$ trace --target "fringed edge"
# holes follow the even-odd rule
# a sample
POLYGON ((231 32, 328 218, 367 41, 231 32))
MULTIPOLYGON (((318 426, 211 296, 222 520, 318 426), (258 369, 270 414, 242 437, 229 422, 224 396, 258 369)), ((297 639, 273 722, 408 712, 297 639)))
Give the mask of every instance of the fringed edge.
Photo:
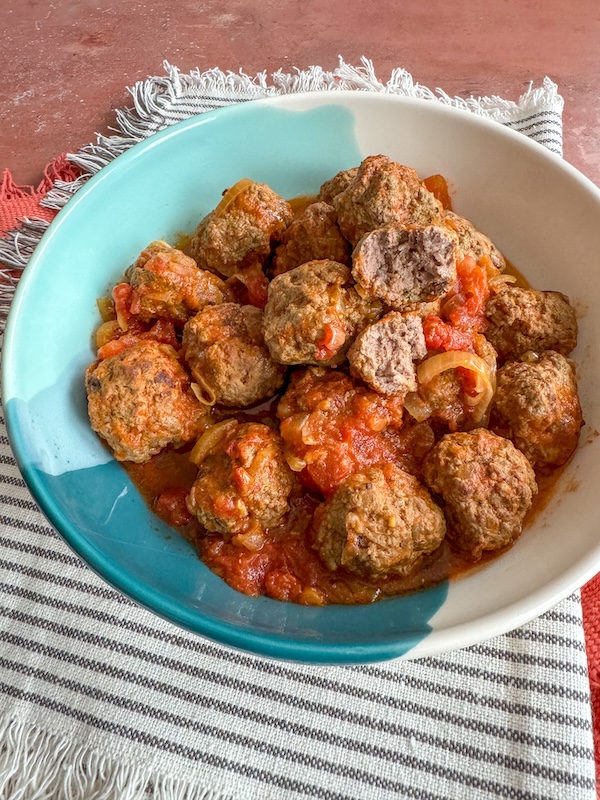
POLYGON ((53 734, 36 725, 7 716, 0 720, 0 797, 17 797, 22 800, 142 800, 231 800, 231 796, 218 791, 199 787, 196 782, 187 781, 156 773, 133 762, 120 762, 88 745, 84 745, 65 735, 53 734))
MULTIPOLYGON (((315 66, 287 73, 279 70, 271 75, 270 84, 264 71, 252 77, 244 73, 225 72, 217 68, 202 72, 197 68, 186 74, 166 61, 162 63, 167 75, 144 79, 128 89, 133 101, 133 107, 116 110, 116 126, 108 136, 97 134, 96 141, 65 157, 77 176, 72 180, 56 179, 39 205, 59 211, 90 178, 134 145, 171 124, 175 120, 188 118, 202 110, 276 95, 324 90, 347 90, 372 91, 435 101, 491 118, 502 123, 513 122, 533 111, 550 110, 559 115, 563 108, 563 100, 555 83, 545 76, 541 86, 528 89, 516 103, 496 96, 473 98, 451 97, 439 88, 433 91, 415 82, 406 69, 394 69, 386 85, 378 80, 372 60, 362 57, 359 67, 347 64, 340 55, 339 66, 332 73, 315 66)), ((0 260, 15 270, 23 269, 48 225, 40 220, 24 220, 21 228, 10 232, 0 243, 0 260)), ((0 289, 0 310, 4 312, 16 282, 11 280, 0 289)), ((44 180, 51 181, 52 175, 47 175, 44 180)), ((9 181, 6 172, 3 181, 9 181)))

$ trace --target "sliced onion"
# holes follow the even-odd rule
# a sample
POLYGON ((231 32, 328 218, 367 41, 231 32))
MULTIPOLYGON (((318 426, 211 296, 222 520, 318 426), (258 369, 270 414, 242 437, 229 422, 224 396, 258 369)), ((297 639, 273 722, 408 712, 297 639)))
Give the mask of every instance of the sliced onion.
POLYGON ((216 402, 216 395, 214 391, 210 386, 203 378, 202 376, 194 375, 196 382, 191 382, 191 388, 198 401, 204 405, 209 406, 213 406, 216 402))
POLYGON ((103 322, 98 328, 95 335, 96 342, 96 346, 98 350, 110 341, 116 337, 117 333, 121 333, 121 329, 118 322, 114 319, 103 322))
POLYGON ((404 402, 404 406, 408 412, 417 422, 421 422, 427 419, 431 416, 432 410, 431 406, 422 399, 419 396, 417 392, 409 392, 405 397, 404 402))
POLYGON ((222 216, 228 208, 240 194, 253 184, 253 181, 247 178, 243 178, 238 181, 225 192, 222 198, 214 210, 214 217, 222 216))
POLYGON ((302 471, 306 466, 306 461, 299 458, 288 452, 285 452, 285 458, 291 470, 298 473, 302 471))
POLYGON ((488 280, 488 285, 491 291, 495 293, 499 292, 508 284, 514 284, 517 280, 516 276, 504 273, 500 273, 493 277, 488 280))
POLYGON ((104 322, 112 321, 116 319, 115 307, 112 298, 104 296, 104 297, 97 298, 96 303, 101 317, 104 322))
POLYGON ((434 377, 447 370, 459 367, 468 369, 475 373, 477 379, 475 396, 466 395, 466 404, 472 408, 477 407, 474 417, 477 423, 482 420, 493 397, 495 389, 495 381, 494 376, 488 364, 478 355, 464 351, 449 351, 432 356, 421 363, 417 368, 417 378, 421 384, 429 383, 434 377))
POLYGON ((205 430, 194 446, 190 454, 189 458, 196 466, 200 466, 204 459, 212 449, 224 439, 237 425, 237 420, 231 418, 222 421, 211 426, 205 430))

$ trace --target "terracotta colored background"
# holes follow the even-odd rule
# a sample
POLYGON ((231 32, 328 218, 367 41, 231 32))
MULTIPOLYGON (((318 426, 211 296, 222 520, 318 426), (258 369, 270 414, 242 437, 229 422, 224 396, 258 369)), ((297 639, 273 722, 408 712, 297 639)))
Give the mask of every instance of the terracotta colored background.
POLYGON ((183 69, 218 67, 252 73, 319 64, 328 70, 336 67, 338 54, 355 64, 363 53, 373 60, 381 80, 386 80, 393 66, 405 66, 417 81, 432 87, 441 86, 451 94, 496 94, 516 98, 532 79, 537 83, 547 74, 558 83, 565 99, 565 157, 600 185, 600 3, 596 0, 427 0, 171 0, 0 0, 0 13, 5 32, 0 38, 0 167, 10 167, 18 183, 37 182, 44 164, 60 151, 77 149, 112 122, 111 110, 128 103, 125 87, 146 76, 161 73, 163 58, 183 69))

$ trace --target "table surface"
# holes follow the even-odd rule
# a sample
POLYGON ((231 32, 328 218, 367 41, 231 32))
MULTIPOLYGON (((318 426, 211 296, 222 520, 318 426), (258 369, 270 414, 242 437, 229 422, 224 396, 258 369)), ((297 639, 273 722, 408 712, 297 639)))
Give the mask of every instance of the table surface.
POLYGON ((0 109, 0 169, 8 166, 18 184, 37 183, 46 163, 61 151, 75 151, 113 123, 112 109, 131 104, 125 88, 150 75, 162 74, 163 58, 185 71, 215 67, 252 74, 319 65, 328 70, 336 68, 340 54, 347 63, 358 64, 362 54, 373 60, 379 79, 385 82, 393 68, 403 65, 419 83, 462 96, 498 94, 515 100, 532 81, 538 85, 546 74, 554 80, 565 99, 565 158, 600 186, 600 3, 596 0, 530 0, 526 4, 515 0, 442 0, 365 3, 361 0, 241 0, 175 0, 170 4, 153 0, 0 0, 5 33, 0 39, 0 109))

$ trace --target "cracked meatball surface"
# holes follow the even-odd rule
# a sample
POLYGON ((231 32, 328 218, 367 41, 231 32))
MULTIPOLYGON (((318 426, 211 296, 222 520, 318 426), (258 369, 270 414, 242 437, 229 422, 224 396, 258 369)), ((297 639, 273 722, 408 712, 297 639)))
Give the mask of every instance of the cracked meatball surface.
POLYGON ((226 539, 238 534, 264 530, 279 525, 289 509, 288 498, 294 484, 293 475, 283 456, 281 439, 278 433, 269 427, 259 423, 236 424, 235 420, 229 420, 231 424, 222 426, 223 433, 206 452, 199 466, 198 474, 187 498, 188 509, 208 531, 222 533, 226 539))
POLYGON ((365 158, 353 178, 346 188, 332 197, 331 201, 336 211, 339 226, 344 236, 355 246, 366 233, 387 225, 428 225, 441 219, 442 207, 438 200, 423 186, 415 170, 393 161, 386 156, 377 155, 365 158))
POLYGON ((271 246, 278 241, 293 219, 293 213, 289 203, 273 191, 268 185, 243 179, 226 192, 221 204, 200 222, 191 243, 191 253, 199 267, 230 277, 235 273, 264 263, 271 253, 271 246))
POLYGON ((264 329, 265 341, 274 360, 283 364, 316 364, 336 365, 342 362, 349 347, 358 332, 367 324, 378 318, 382 312, 381 304, 376 300, 361 297, 352 284, 350 271, 347 266, 328 260, 321 260, 307 263, 274 278, 269 285, 268 298, 264 313, 264 329))
POLYGON ((430 452, 423 461, 423 474, 425 482, 433 493, 441 497, 448 527, 448 537, 456 548, 468 553, 473 560, 479 560, 484 552, 503 548, 512 543, 521 532, 524 519, 537 491, 534 471, 527 459, 511 442, 483 428, 472 431, 446 434, 430 452))
POLYGON ((565 463, 575 450, 583 422, 573 362, 557 352, 549 351, 541 354, 526 353, 521 361, 509 361, 497 372, 497 389, 493 406, 490 427, 497 433, 513 441, 535 467, 559 466, 565 463))
POLYGON ((161 241, 155 241, 144 249, 134 264, 127 270, 126 277, 133 288, 130 311, 145 322, 158 317, 171 320, 182 325, 191 316, 205 306, 223 303, 229 296, 229 291, 221 279, 210 272, 198 268, 195 261, 181 251, 161 241))
POLYGON ((183 353, 192 375, 202 390, 214 395, 214 401, 228 406, 247 406, 274 394, 284 381, 285 368, 273 361, 265 344, 262 331, 263 315, 261 310, 253 306, 225 303, 218 306, 205 308, 186 323, 183 334, 183 353))
POLYGON ((168 445, 178 447, 195 438, 205 411, 190 390, 190 378, 180 364, 173 347, 150 340, 145 340, 129 347, 120 354, 91 365, 86 372, 86 385, 89 415, 92 427, 108 443, 118 461, 145 462, 168 445))
POLYGON ((403 395, 417 389, 415 363, 425 357, 427 351, 421 317, 416 313, 404 315, 399 312, 390 312, 378 321, 364 328, 358 336, 348 352, 351 374, 367 383, 373 390, 386 395, 403 395))
POLYGON ((327 567, 332 570, 342 567, 352 572, 368 576, 405 575, 413 571, 425 555, 437 549, 444 538, 446 529, 444 516, 427 491, 415 477, 391 464, 383 464, 349 476, 337 489, 333 496, 317 509, 314 520, 315 533, 314 546, 327 567))
POLYGON ((365 292, 379 299, 396 310, 403 310, 407 305, 432 300, 446 294, 457 279, 455 237, 449 229, 438 225, 432 225, 422 228, 409 229, 393 226, 378 229, 365 235, 353 252, 352 276, 365 292))
POLYGON ((470 221, 451 211, 445 211, 443 221, 458 237, 457 246, 457 260, 461 260, 468 256, 472 257, 476 261, 485 256, 489 258, 493 266, 500 271, 504 271, 506 264, 504 257, 489 238, 475 227, 470 221))
POLYGON ((515 287, 506 287, 491 297, 487 304, 485 314, 489 324, 485 332, 486 337, 493 344, 501 358, 517 358, 529 351, 540 352, 546 350, 553 350, 567 356, 577 345, 577 323, 575 311, 564 294, 552 291, 540 291, 515 287))

